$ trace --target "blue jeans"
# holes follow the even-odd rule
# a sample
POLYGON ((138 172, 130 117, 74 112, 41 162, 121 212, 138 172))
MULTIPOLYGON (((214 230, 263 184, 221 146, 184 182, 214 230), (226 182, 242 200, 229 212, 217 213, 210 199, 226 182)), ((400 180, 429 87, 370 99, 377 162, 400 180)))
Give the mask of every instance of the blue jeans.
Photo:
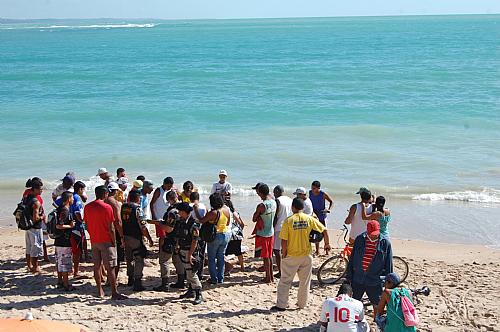
POLYGON ((226 233, 217 233, 214 241, 207 244, 208 262, 208 267, 212 283, 222 283, 224 280, 224 260, 225 252, 229 242, 231 235, 230 231, 226 233))

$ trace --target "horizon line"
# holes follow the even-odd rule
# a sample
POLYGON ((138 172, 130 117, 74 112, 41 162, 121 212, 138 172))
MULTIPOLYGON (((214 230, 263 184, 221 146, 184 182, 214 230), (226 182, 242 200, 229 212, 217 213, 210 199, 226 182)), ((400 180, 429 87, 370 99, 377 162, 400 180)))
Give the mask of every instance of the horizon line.
POLYGON ((461 16, 500 15, 499 11, 494 13, 454 13, 420 14, 392 14, 370 15, 350 15, 328 16, 300 16, 278 17, 257 17, 235 18, 159 18, 147 17, 141 18, 119 17, 92 17, 78 18, 74 17, 60 18, 10 18, 0 17, 0 20, 10 21, 47 20, 151 20, 174 21, 183 21, 188 20, 192 21, 199 20, 244 20, 273 19, 289 19, 312 18, 365 18, 388 17, 407 17, 430 16, 461 16))

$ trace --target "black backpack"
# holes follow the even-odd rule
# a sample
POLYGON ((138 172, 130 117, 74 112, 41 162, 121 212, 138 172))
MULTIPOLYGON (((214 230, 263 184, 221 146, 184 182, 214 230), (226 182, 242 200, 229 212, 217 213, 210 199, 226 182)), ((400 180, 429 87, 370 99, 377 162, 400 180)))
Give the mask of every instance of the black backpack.
POLYGON ((201 225, 200 232, 200 238, 207 243, 209 243, 214 241, 217 233, 216 230, 216 225, 220 218, 220 211, 217 211, 217 219, 216 223, 206 222, 201 225))
POLYGON ((57 230, 56 226, 58 221, 57 209, 55 209, 49 213, 47 217, 47 221, 46 224, 47 228, 47 232, 50 238, 53 239, 57 238, 61 235, 57 230))
POLYGON ((19 229, 23 230, 27 230, 31 229, 34 225, 32 218, 32 205, 38 200, 35 198, 28 200, 28 198, 24 198, 17 206, 13 214, 14 215, 19 229))

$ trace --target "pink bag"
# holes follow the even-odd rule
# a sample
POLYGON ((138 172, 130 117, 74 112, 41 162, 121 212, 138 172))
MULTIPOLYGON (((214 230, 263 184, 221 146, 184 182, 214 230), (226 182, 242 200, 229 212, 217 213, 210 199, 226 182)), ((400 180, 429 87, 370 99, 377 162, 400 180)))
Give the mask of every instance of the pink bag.
POLYGON ((403 314, 404 320, 404 324, 406 327, 410 327, 417 326, 419 323, 419 318, 416 309, 410 299, 405 295, 401 296, 401 306, 403 314))

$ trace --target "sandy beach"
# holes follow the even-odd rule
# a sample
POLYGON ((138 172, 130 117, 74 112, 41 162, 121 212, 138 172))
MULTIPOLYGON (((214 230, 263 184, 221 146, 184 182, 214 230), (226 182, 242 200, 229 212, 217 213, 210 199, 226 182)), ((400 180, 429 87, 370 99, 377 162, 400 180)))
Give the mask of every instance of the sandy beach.
MULTIPOLYGON (((261 264, 250 257, 254 254, 252 240, 244 240, 251 251, 245 256, 250 272, 236 272, 231 274, 226 283, 218 287, 204 286, 205 303, 194 307, 190 302, 178 299, 179 292, 162 293, 151 291, 132 293, 127 286, 120 286, 121 291, 130 296, 128 300, 117 302, 95 297, 95 286, 92 276, 92 264, 82 264, 88 278, 75 284, 76 292, 66 293, 56 289, 56 275, 53 263, 42 263, 43 275, 35 277, 25 272, 24 251, 24 232, 6 228, 0 231, 1 248, 0 255, 0 317, 21 317, 31 309, 34 318, 59 320, 80 324, 94 331, 318 331, 317 321, 323 298, 336 294, 337 286, 320 287, 314 276, 312 286, 312 296, 309 306, 303 310, 295 310, 296 289, 291 293, 291 310, 284 313, 270 313, 269 308, 274 304, 276 297, 276 284, 265 285, 257 283, 263 275, 255 270, 261 264)), ((432 290, 430 297, 420 297, 422 301, 417 307, 422 320, 419 331, 499 331, 500 305, 498 298, 500 287, 496 281, 500 279, 500 252, 481 246, 445 244, 406 240, 393 240, 394 253, 406 258, 410 265, 410 274, 407 280, 408 287, 428 285, 432 290)), ((145 272, 145 285, 150 289, 159 283, 159 269, 156 257, 152 256, 147 261, 145 272)), ((123 267, 119 279, 121 283, 127 283, 123 267)), ((315 258, 315 268, 319 266, 324 257, 315 258)), ((332 234, 332 245, 336 244, 337 234, 332 234)), ((54 247, 49 247, 49 255, 53 254, 54 247)))

